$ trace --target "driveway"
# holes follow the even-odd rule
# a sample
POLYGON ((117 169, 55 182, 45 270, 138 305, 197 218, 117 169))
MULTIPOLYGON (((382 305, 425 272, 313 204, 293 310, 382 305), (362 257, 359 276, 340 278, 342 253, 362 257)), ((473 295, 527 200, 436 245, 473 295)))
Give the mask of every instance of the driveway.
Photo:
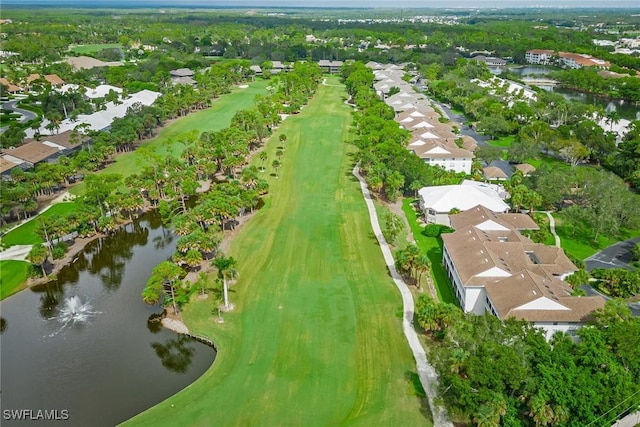
MULTIPOLYGON (((587 296, 599 296, 603 298, 608 301, 612 298, 599 292, 591 286, 587 284, 580 286, 580 289, 584 290, 587 296)), ((630 310, 632 315, 637 317, 640 316, 640 302, 626 302, 630 310)))
POLYGON ((590 271, 595 268, 602 268, 606 269, 619 268, 624 268, 628 270, 634 269, 629 264, 632 257, 631 250, 635 244, 640 242, 640 237, 627 240, 617 243, 606 248, 586 259, 585 262, 587 271, 590 271))
MULTIPOLYGON (((1 104, 0 107, 4 109, 11 110, 22 115, 22 117, 18 119, 18 123, 19 122, 23 123, 33 119, 37 118, 37 114, 31 111, 19 108, 16 105, 19 100, 11 100, 1 104)), ((0 128, 0 135, 9 127, 8 125, 0 128)))
POLYGON ((37 118, 37 114, 31 111, 20 108, 15 105, 21 100, 12 100, 2 103, 1 107, 4 109, 11 110, 24 116, 17 121, 21 122, 21 123, 37 118))
MULTIPOLYGON (((461 134, 473 137, 477 142, 479 146, 484 146, 488 145, 488 137, 477 132, 472 128, 465 124, 468 120, 465 115, 453 112, 449 106, 445 104, 438 103, 432 100, 451 120, 460 124, 460 132, 461 134)), ((498 160, 490 163, 489 166, 494 166, 500 168, 507 176, 509 179, 513 174, 513 168, 506 160, 498 160)))

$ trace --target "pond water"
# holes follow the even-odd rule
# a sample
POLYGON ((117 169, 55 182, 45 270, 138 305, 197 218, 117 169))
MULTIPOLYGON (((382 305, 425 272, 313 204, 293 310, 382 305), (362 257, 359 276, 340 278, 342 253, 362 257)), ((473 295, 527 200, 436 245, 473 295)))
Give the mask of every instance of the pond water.
POLYGON ((157 215, 147 214, 137 224, 131 224, 114 235, 91 242, 71 265, 61 271, 56 282, 23 291, 1 302, 2 332, 0 339, 1 371, 1 410, 32 409, 35 416, 37 410, 68 411, 68 421, 10 421, 3 415, 2 426, 21 425, 112 426, 135 415, 174 394, 196 380, 212 363, 216 355, 213 349, 195 340, 162 328, 158 322, 148 322, 160 309, 143 304, 140 294, 154 266, 172 255, 176 242, 174 236, 161 226, 157 215))
MULTIPOLYGON (((640 107, 628 102, 620 100, 611 100, 580 92, 569 88, 544 86, 543 89, 552 91, 563 95, 566 99, 570 99, 602 107, 606 112, 617 111, 620 118, 630 120, 640 120, 640 107)), ((551 69, 539 66, 525 66, 518 68, 509 68, 509 71, 520 76, 532 76, 541 75, 549 73, 551 69)))

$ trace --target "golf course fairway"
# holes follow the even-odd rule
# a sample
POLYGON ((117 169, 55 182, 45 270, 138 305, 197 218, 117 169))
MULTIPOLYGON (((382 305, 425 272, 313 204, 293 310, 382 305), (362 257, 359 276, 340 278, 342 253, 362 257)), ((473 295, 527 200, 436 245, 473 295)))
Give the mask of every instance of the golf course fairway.
POLYGON ((301 113, 286 119, 267 144, 268 159, 264 175, 272 185, 265 204, 242 228, 231 244, 229 254, 237 259, 239 278, 231 288, 230 299, 236 310, 224 314, 224 324, 216 323, 212 298, 202 301, 195 298, 184 308, 183 317, 192 333, 211 337, 218 347, 218 355, 212 367, 197 381, 176 395, 130 420, 125 424, 140 426, 359 426, 431 426, 432 422, 427 402, 417 380, 415 363, 401 329, 401 297, 390 278, 371 228, 367 211, 358 183, 352 175, 351 146, 344 142, 348 137, 351 120, 351 108, 344 104, 345 91, 336 78, 328 78, 301 113), (277 179, 271 166, 282 133, 288 136, 277 179))

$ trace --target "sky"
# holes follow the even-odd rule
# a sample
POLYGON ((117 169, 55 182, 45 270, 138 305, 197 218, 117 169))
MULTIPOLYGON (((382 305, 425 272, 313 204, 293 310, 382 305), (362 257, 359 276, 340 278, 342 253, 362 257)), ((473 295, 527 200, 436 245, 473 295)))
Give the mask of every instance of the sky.
POLYGON ((444 1, 440 0, 127 0, 1 0, 4 5, 14 4, 18 5, 37 4, 52 6, 53 5, 87 7, 99 7, 171 6, 175 7, 186 6, 204 6, 219 7, 224 6, 235 7, 316 7, 391 8, 395 9, 406 8, 433 8, 437 9, 452 8, 611 8, 631 8, 640 10, 640 0, 448 0, 444 1))

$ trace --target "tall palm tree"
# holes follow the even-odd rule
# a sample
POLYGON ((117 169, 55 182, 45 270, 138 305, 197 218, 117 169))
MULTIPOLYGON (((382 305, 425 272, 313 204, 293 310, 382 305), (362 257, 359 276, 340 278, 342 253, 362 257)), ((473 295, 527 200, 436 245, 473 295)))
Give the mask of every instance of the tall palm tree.
POLYGON ((42 269, 42 272, 45 278, 47 278, 47 274, 44 265, 47 259, 49 254, 47 249, 44 245, 40 244, 35 244, 32 248, 28 254, 27 258, 32 264, 37 265, 42 269))
POLYGON ((238 274, 235 268, 237 264, 236 260, 232 257, 226 257, 222 252, 219 256, 214 259, 212 263, 218 270, 218 277, 222 280, 223 284, 224 310, 228 311, 233 309, 233 305, 229 303, 228 294, 228 286, 227 279, 231 279, 236 278, 238 274))

